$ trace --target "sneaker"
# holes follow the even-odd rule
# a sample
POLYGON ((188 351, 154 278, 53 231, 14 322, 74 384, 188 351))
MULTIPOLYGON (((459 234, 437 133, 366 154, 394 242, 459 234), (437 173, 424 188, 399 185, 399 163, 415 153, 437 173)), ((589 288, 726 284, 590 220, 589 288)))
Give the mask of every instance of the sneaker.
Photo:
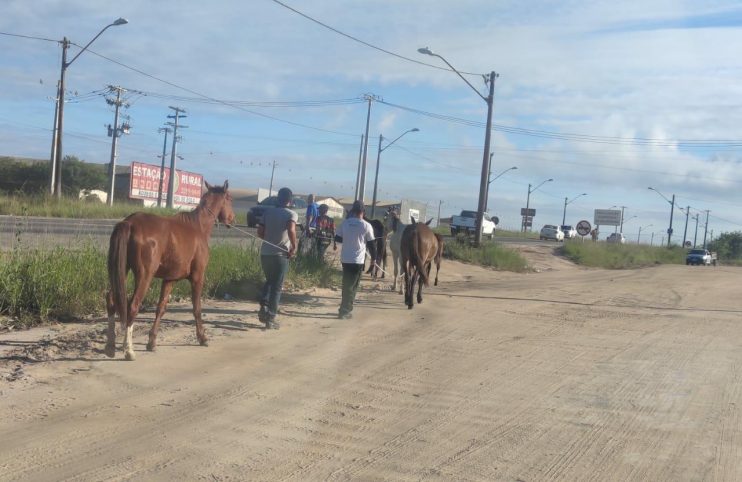
POLYGON ((339 313, 338 316, 339 319, 352 319, 352 313, 348 312, 349 313, 339 313))
POLYGON ((267 309, 265 305, 261 305, 258 314, 258 318, 260 322, 266 322, 268 318, 268 313, 267 309))
POLYGON ((280 323, 276 321, 277 320, 273 317, 270 317, 266 318, 265 323, 266 329, 271 329, 276 330, 280 329, 280 323))

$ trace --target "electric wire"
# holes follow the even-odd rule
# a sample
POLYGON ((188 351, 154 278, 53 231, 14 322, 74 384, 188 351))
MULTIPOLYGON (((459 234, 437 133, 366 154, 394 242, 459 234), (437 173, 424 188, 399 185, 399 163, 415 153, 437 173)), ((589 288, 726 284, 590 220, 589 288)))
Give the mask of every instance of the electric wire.
MULTIPOLYGON (((306 19, 338 34, 363 45, 391 56, 417 64, 422 65, 436 69, 451 72, 456 72, 448 67, 443 67, 413 59, 377 46, 341 31, 302 12, 278 0, 271 0, 275 3, 301 16, 306 19)), ((457 71, 462 74, 469 75, 481 76, 481 73, 477 73, 462 71, 457 71)))
POLYGON ((52 42, 61 43, 61 41, 59 40, 46 38, 42 37, 26 35, 10 33, 6 32, 0 32, 0 35, 29 39, 45 41, 52 42))

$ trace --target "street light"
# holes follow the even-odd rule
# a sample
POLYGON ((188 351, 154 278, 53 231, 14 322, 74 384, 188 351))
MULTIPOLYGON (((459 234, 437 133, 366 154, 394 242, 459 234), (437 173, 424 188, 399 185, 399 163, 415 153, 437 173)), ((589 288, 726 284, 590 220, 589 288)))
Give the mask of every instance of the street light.
POLYGON ((489 83, 489 93, 487 97, 483 96, 471 83, 442 56, 433 52, 427 47, 418 49, 418 53, 438 57, 449 67, 487 103, 488 110, 483 155, 480 183, 479 198, 476 223, 476 229, 474 242, 477 247, 481 244, 482 228, 488 187, 490 148, 494 89, 495 79, 500 75, 491 70, 489 78, 484 81, 489 83))
POLYGON ((123 18, 119 18, 112 23, 106 26, 91 40, 67 63, 67 50, 71 42, 65 36, 62 41, 62 56, 60 78, 58 86, 57 104, 55 114, 56 119, 55 132, 55 147, 50 170, 52 178, 51 187, 52 185, 51 194, 56 194, 57 198, 61 198, 61 164, 62 156, 63 120, 65 88, 65 74, 67 69, 102 33, 110 27, 128 24, 127 20, 123 18))
POLYGON ((653 190, 655 192, 659 195, 669 203, 671 204, 671 208, 670 219, 669 227, 667 231, 668 237, 667 246, 670 247, 671 243, 671 238, 673 231, 672 226, 674 209, 675 195, 672 195, 672 200, 669 199, 656 189, 652 187, 648 187, 649 190, 653 190))
POLYGON ((395 143, 395 142, 408 133, 413 132, 417 132, 420 130, 417 128, 413 128, 406 131, 399 136, 387 145, 386 147, 382 148, 383 135, 380 134, 379 139, 379 147, 377 155, 377 159, 374 184, 372 205, 371 214, 371 218, 373 219, 375 214, 375 210, 377 199, 377 187, 379 171, 380 159, 381 153, 395 143))
MULTIPOLYGON (((487 212, 488 207, 489 189, 489 185, 494 181, 506 173, 512 170, 518 170, 517 166, 513 166, 503 171, 490 180, 488 180, 486 196, 485 197, 485 204, 484 211, 487 212)), ((490 166, 489 175, 491 175, 491 160, 494 153, 490 153, 490 166)))
POLYGON ((531 188, 532 185, 529 183, 528 187, 528 191, 526 209, 525 214, 523 220, 523 232, 526 232, 527 228, 527 219, 530 217, 529 212, 530 194, 538 189, 547 182, 551 182, 554 180, 551 178, 541 182, 539 185, 532 189, 531 188))
POLYGON ((653 225, 654 224, 651 224, 647 225, 642 227, 642 226, 639 227, 639 231, 637 239, 637 244, 640 244, 640 240, 641 234, 642 229, 645 228, 652 227, 653 225))
POLYGON ((566 221, 566 208, 568 204, 570 204, 580 197, 585 196, 588 194, 586 193, 582 193, 568 201, 568 199, 566 196, 565 199, 564 205, 563 218, 562 225, 565 225, 566 221))

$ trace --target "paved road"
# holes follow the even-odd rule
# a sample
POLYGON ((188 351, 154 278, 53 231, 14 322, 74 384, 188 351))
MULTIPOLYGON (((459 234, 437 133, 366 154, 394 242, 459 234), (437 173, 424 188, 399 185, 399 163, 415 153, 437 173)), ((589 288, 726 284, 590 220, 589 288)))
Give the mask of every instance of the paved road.
MULTIPOLYGON (((105 219, 79 219, 11 216, 3 215, 0 219, 0 246, 4 249, 11 249, 20 243, 24 247, 35 247, 73 246, 86 241, 97 243, 107 243, 114 225, 119 220, 105 219)), ((236 226, 242 231, 227 228, 220 224, 216 226, 212 234, 212 239, 216 242, 237 242, 250 239, 256 233, 256 229, 241 225, 236 226)))

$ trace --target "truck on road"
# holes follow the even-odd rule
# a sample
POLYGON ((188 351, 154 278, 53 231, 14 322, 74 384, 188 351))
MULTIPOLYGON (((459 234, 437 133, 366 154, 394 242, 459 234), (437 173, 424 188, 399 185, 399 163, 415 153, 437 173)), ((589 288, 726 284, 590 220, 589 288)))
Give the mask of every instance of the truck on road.
POLYGON ((701 248, 694 248, 689 251, 686 257, 686 265, 717 265, 717 253, 713 252, 709 252, 708 250, 701 248))
MULTIPOLYGON (((459 216, 453 215, 451 221, 450 228, 452 236, 455 236, 460 233, 472 235, 476 232, 476 223, 477 211, 462 210, 459 216)), ((495 230, 499 220, 496 216, 492 218, 486 211, 484 214, 482 226, 482 235, 489 237, 491 240, 494 236, 495 230)))

